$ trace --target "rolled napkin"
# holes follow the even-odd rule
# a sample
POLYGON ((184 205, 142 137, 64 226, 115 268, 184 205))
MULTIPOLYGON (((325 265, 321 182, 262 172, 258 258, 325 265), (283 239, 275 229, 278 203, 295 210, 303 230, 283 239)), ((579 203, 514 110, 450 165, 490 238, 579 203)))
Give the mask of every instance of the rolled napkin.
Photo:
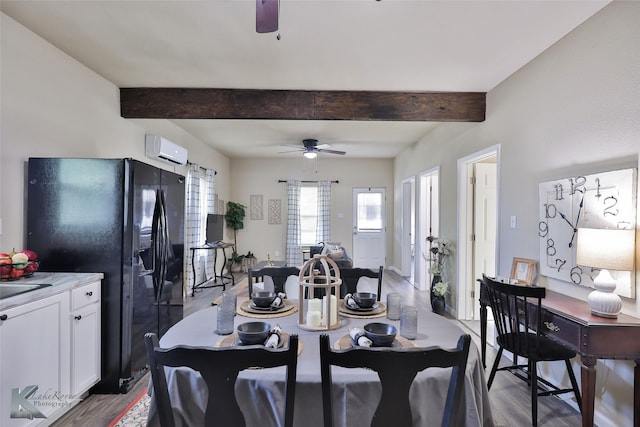
POLYGON ((352 339, 352 341, 361 347, 371 347, 372 345, 372 341, 363 334, 365 333, 358 328, 354 328, 350 330, 350 335, 352 339))
POLYGON ((272 302, 271 304, 271 308, 274 309, 278 308, 282 305, 283 301, 286 297, 286 294, 283 292, 279 292, 276 297, 272 302))
POLYGON ((361 308, 359 306, 353 297, 351 293, 347 293, 344 298, 346 307, 349 308, 353 309, 357 309, 361 308))
POLYGON ((281 326, 277 325, 271 329, 267 338, 264 344, 265 348, 277 348, 279 345, 281 337, 281 331, 282 333, 281 326))

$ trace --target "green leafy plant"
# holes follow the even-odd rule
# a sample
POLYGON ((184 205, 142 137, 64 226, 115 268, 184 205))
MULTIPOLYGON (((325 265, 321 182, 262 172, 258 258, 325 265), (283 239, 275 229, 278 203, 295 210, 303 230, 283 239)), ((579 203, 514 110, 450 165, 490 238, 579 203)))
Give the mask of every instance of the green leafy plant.
POLYGON ((231 263, 241 264, 245 255, 242 255, 237 252, 237 231, 244 228, 244 221, 246 214, 246 206, 239 203, 229 201, 227 204, 227 211, 225 215, 226 226, 234 231, 234 250, 230 258, 231 263))

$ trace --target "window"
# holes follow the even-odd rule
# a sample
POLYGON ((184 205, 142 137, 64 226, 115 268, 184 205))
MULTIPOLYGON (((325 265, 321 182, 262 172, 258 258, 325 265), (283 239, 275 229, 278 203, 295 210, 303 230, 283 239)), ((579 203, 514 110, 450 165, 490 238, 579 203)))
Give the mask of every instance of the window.
POLYGON ((357 232, 379 232, 383 230, 382 211, 382 204, 383 202, 382 193, 359 193, 357 196, 357 232))
POLYGON ((318 223, 317 212, 318 214, 317 199, 317 186, 308 186, 302 185, 300 188, 300 206, 301 246, 312 245, 316 243, 316 232, 318 223))

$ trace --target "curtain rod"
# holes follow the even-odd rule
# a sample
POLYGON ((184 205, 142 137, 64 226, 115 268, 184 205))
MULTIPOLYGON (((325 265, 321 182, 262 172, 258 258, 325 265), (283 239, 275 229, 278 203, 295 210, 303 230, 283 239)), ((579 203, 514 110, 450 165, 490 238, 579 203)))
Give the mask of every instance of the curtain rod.
MULTIPOLYGON (((301 183, 316 183, 320 181, 306 180, 302 180, 301 183)), ((278 180, 278 183, 285 183, 288 181, 286 180, 278 180)), ((334 180, 329 182, 338 184, 339 182, 338 180, 334 180)))
MULTIPOLYGON (((203 167, 199 165, 198 165, 201 170, 205 170, 206 172, 207 168, 203 167)), ((191 165, 192 164, 197 164, 192 162, 188 160, 187 160, 187 164, 191 165)), ((218 172, 215 169, 214 171, 214 175, 217 175, 218 172)))

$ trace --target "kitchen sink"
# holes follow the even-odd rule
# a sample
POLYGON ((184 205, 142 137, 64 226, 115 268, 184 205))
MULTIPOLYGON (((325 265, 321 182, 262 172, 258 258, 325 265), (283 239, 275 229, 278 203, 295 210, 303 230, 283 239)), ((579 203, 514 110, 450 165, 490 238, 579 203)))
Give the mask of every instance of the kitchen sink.
POLYGON ((0 283, 0 299, 8 298, 16 295, 40 289, 51 286, 51 284, 20 284, 4 283, 0 283))

